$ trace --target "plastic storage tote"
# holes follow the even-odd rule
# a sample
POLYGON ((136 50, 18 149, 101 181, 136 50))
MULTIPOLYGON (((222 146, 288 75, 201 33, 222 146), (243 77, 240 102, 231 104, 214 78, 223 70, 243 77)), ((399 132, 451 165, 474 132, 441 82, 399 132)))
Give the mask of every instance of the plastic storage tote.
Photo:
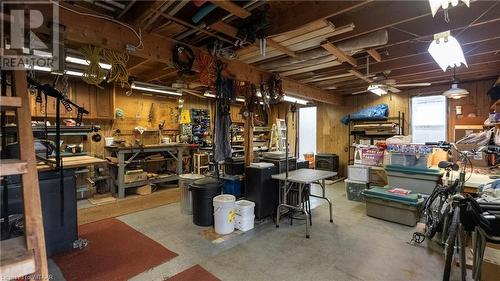
POLYGON ((443 172, 437 169, 417 168, 406 167, 395 165, 388 165, 384 167, 387 175, 388 185, 392 188, 401 188, 410 190, 416 193, 431 194, 437 183, 443 174, 443 172))
POLYGON ((390 156, 390 165, 395 165, 407 167, 422 168, 427 168, 428 166, 428 155, 413 154, 397 153, 391 153, 390 156))
POLYGON ((347 199, 353 201, 363 202, 364 200, 363 192, 364 190, 369 188, 369 184, 365 182, 361 182, 349 180, 345 180, 345 186, 347 199))
POLYGON ((415 226, 418 220, 419 220, 420 208, 424 200, 421 195, 413 193, 406 195, 400 195, 389 192, 391 188, 387 187, 373 187, 363 192, 366 204, 366 214, 369 216, 409 226, 415 226))
POLYGON ((354 181, 368 183, 370 179, 370 167, 366 166, 358 165, 349 165, 348 168, 348 179, 354 181))

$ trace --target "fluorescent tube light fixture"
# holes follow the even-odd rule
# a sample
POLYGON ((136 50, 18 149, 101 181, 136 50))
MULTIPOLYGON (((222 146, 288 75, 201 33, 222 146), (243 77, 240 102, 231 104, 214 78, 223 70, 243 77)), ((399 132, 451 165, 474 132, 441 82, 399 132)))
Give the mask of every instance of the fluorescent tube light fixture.
POLYGON ((235 100, 238 102, 245 102, 245 99, 241 97, 237 97, 235 100))
MULTIPOLYGON (((66 62, 74 63, 76 64, 89 66, 89 62, 87 60, 79 58, 68 56, 67 55, 66 60, 65 58, 66 62)), ((100 67, 107 70, 111 69, 111 65, 104 63, 99 63, 100 67)))
POLYGON ((445 73, 448 67, 459 67, 463 63, 467 68, 468 66, 464 56, 462 49, 458 41, 454 37, 450 35, 450 31, 446 31, 434 35, 434 39, 429 46, 428 51, 436 62, 441 68, 445 73))
POLYGON ((70 70, 66 70, 68 71, 65 71, 65 74, 73 76, 77 76, 79 77, 83 76, 83 73, 81 72, 74 71, 70 70))
POLYGON ((166 94, 178 96, 182 96, 182 94, 165 86, 141 82, 133 82, 131 86, 132 89, 149 92, 166 94))
POLYGON ((293 97, 286 95, 284 95, 283 100, 291 103, 295 103, 303 105, 307 105, 309 101, 293 97))
POLYGON ((470 0, 433 0, 429 0, 430 8, 431 8, 432 16, 434 17, 437 12, 441 6, 442 7, 444 11, 445 10, 449 8, 450 4, 453 7, 457 6, 460 1, 462 1, 468 7, 470 7, 470 0))
POLYGON ((214 98, 217 96, 207 91, 204 93, 205 98, 206 97, 214 98))
POLYGON ((378 84, 372 84, 368 86, 367 91, 371 92, 379 96, 386 95, 388 92, 384 89, 382 85, 378 84))

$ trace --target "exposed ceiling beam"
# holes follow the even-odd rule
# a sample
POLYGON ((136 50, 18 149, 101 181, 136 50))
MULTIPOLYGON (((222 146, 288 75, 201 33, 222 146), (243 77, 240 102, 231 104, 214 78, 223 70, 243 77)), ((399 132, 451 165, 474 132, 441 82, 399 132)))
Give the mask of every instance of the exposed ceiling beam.
POLYGON ((154 69, 140 73, 138 76, 141 80, 148 82, 153 82, 151 81, 160 80, 169 77, 173 77, 177 75, 177 69, 173 68, 162 68, 158 69, 154 69))
POLYGON ((271 47, 284 53, 291 57, 297 57, 297 55, 295 52, 275 41, 271 38, 270 39, 266 39, 266 43, 271 47))
MULTIPOLYGON (((116 50, 125 51, 128 44, 137 45, 138 39, 132 31, 122 25, 102 19, 76 14, 64 9, 59 9, 59 24, 65 25, 65 39, 73 43, 90 44, 101 47, 116 50)), ((148 33, 142 33, 143 48, 133 53, 132 55, 158 62, 171 63, 174 46, 179 43, 172 39, 148 33)), ((331 104, 342 104, 342 98, 330 95, 325 91, 312 86, 301 84, 291 79, 283 78, 284 91, 292 92, 301 97, 331 104)), ((263 79, 268 79, 271 73, 256 68, 235 60, 225 60, 227 66, 226 70, 234 75, 239 81, 246 81, 259 85, 263 79)), ((48 13, 46 5, 36 6, 40 11, 48 13)), ((205 51, 192 46, 196 56, 205 51)))
MULTIPOLYGON (((220 21, 219 21, 209 26, 211 27, 210 28, 214 29, 215 31, 220 32, 229 36, 236 39, 237 37, 237 29, 234 27, 230 25, 220 21)), ((297 57, 297 54, 288 48, 275 41, 271 38, 269 38, 265 40, 269 46, 289 56, 293 57, 297 57)), ((256 48, 256 42, 253 46, 256 48)))
POLYGON ((360 72, 354 69, 350 69, 349 71, 348 69, 348 72, 361 79, 365 81, 366 82, 371 83, 372 81, 372 80, 360 72))
POLYGON ((250 12, 229 0, 218 0, 214 1, 209 1, 211 2, 217 6, 238 17, 244 19, 250 16, 251 14, 250 12))
MULTIPOLYGON (((297 4, 292 1, 289 3, 279 3, 279 5, 271 5, 269 12, 270 23, 267 32, 270 36, 274 36, 299 28, 316 21, 329 18, 352 10, 363 6, 371 2, 371 1, 317 1, 311 2, 307 1, 303 1, 297 4)), ((338 25, 334 21, 334 25, 338 25)))
POLYGON ((315 65, 305 67, 293 70, 282 72, 280 72, 280 75, 284 76, 288 76, 306 72, 315 70, 323 68, 327 68, 333 66, 341 64, 337 61, 335 60, 333 61, 332 61, 315 65))
MULTIPOLYGON (((429 43, 426 41, 421 42, 419 41, 411 42, 407 41, 403 43, 384 48, 379 49, 387 53, 382 62, 370 63, 370 73, 377 73, 389 70, 394 70, 404 68, 411 68, 422 64, 434 62, 427 51, 429 43)), ((497 50, 500 43, 500 36, 494 32, 500 29, 500 20, 469 28, 469 30, 461 36, 461 45, 466 57, 477 53, 497 50)), ((331 73, 341 73, 347 71, 349 68, 343 65, 324 70, 331 73)), ((363 58, 358 61, 358 70, 363 71, 366 67, 366 62, 363 58)), ((319 72, 314 75, 321 75, 319 72)))
POLYGON ((375 61, 379 62, 383 61, 382 60, 380 53, 378 52, 374 49, 368 49, 367 52, 375 61))
POLYGON ((149 59, 145 59, 141 61, 139 61, 136 63, 131 65, 127 65, 128 72, 129 71, 133 71, 139 67, 140 67, 146 64, 151 61, 149 59))
POLYGON ((347 77, 353 76, 353 74, 349 73, 345 73, 343 74, 334 75, 320 76, 299 80, 300 82, 307 83, 317 82, 327 80, 342 78, 347 77))
POLYGON ((321 46, 322 47, 336 57, 337 57, 338 60, 342 62, 346 62, 352 65, 353 66, 357 66, 357 63, 355 59, 341 50, 339 49, 330 42, 326 41, 328 42, 324 42, 321 46))

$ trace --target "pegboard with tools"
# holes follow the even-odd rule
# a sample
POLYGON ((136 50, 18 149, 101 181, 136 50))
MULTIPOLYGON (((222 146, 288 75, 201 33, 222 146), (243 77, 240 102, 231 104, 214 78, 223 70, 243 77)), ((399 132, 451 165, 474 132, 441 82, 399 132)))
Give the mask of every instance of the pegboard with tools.
POLYGON ((208 138, 210 131, 210 115, 208 109, 191 109, 192 134, 192 139, 193 143, 197 144, 203 147, 210 145, 208 138))

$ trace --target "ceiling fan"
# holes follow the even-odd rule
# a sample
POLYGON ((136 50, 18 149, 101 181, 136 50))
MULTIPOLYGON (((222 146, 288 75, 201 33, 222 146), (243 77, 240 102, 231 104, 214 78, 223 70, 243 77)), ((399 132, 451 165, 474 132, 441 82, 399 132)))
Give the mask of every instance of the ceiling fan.
POLYGON ((364 75, 357 71, 356 76, 369 83, 369 84, 366 90, 351 93, 352 95, 356 95, 361 94, 366 92, 370 92, 375 94, 379 96, 384 95, 390 93, 398 93, 402 91, 398 88, 409 87, 426 87, 431 85, 431 82, 413 83, 404 83, 398 84, 396 80, 387 78, 391 71, 389 70, 385 71, 378 75, 370 75, 369 70, 369 59, 367 56, 367 73, 368 74, 364 75))

